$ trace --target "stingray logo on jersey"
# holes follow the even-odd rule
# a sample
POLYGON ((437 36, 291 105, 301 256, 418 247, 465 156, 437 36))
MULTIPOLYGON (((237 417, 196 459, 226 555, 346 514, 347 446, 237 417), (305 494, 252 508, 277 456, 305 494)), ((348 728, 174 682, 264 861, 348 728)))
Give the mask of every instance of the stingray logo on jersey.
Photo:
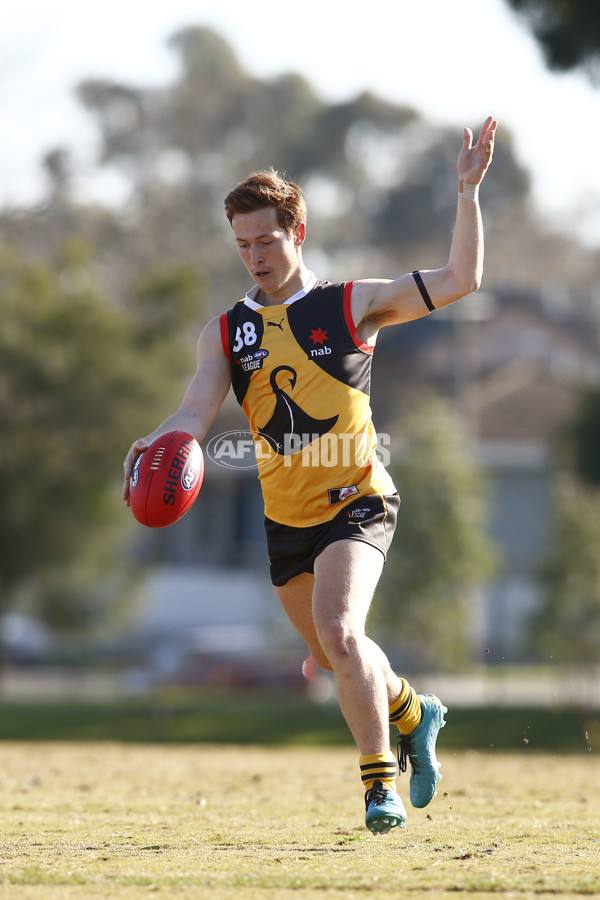
POLYGON ((241 358, 237 362, 241 367, 244 372, 250 372, 258 370, 262 368, 264 360, 269 354, 269 351, 265 349, 260 349, 241 358))

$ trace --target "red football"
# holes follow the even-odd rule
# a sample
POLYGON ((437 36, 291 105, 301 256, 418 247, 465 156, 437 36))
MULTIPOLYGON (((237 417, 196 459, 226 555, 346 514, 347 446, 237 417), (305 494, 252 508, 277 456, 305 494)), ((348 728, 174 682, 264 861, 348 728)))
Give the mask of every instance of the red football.
POLYGON ((150 527, 165 527, 179 520, 191 507, 198 495, 204 478, 204 459, 200 446, 193 436, 180 430, 166 433, 155 439, 136 461, 130 480, 130 505, 135 518, 141 523, 150 527))

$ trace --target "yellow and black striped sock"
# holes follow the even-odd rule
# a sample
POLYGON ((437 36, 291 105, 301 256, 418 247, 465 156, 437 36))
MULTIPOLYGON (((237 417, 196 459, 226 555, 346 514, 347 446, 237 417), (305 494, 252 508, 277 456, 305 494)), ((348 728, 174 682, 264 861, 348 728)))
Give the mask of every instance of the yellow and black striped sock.
POLYGON ((390 750, 389 752, 360 756, 360 763, 361 776, 365 791, 370 790, 376 780, 380 780, 386 788, 396 791, 397 764, 395 756, 390 750))
POLYGON ((390 724, 395 724, 401 734, 410 734, 420 723, 422 714, 420 701, 415 691, 404 678, 401 678, 402 688, 400 695, 389 707, 389 718, 390 724))

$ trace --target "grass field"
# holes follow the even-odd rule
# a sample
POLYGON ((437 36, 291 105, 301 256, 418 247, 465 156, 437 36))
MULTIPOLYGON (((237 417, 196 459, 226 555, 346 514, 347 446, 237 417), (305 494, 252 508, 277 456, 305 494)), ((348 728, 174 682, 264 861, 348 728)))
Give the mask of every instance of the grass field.
MULTIPOLYGON (((111 739, 118 742, 250 744, 350 746, 352 738, 336 703, 315 703, 302 692, 205 690, 201 691, 166 691, 146 696, 83 701, 64 699, 25 700, 0 698, 0 741, 83 741, 111 739)), ((587 752, 600 746, 600 711, 569 706, 553 708, 515 708, 486 706, 451 708, 451 725, 440 733, 440 743, 443 748, 547 751, 556 752, 587 752)))
POLYGON ((570 898, 600 894, 600 760, 593 752, 565 755, 447 750, 440 752, 444 774, 439 793, 426 810, 414 810, 408 805, 407 775, 399 783, 409 814, 408 827, 377 838, 364 829, 362 793, 358 777, 356 752, 348 747, 284 747, 8 742, 0 745, 2 776, 0 783, 0 898, 43 900, 161 897, 260 900, 403 897, 452 900, 458 895, 570 898))

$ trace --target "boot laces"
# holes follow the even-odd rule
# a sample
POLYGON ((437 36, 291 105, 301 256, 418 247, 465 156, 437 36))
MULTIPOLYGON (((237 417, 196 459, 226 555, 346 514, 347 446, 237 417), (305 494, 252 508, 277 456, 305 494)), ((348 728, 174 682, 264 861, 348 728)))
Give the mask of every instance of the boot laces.
POLYGON ((377 805, 384 803, 387 800, 388 792, 380 780, 376 780, 373 785, 374 786, 365 793, 365 805, 367 809, 372 801, 377 805))
POLYGON ((401 735, 397 745, 397 755, 400 774, 407 772, 407 761, 410 759, 411 766, 414 771, 418 771, 418 767, 416 754, 413 753, 413 749, 411 737, 410 733, 407 735, 401 735))

